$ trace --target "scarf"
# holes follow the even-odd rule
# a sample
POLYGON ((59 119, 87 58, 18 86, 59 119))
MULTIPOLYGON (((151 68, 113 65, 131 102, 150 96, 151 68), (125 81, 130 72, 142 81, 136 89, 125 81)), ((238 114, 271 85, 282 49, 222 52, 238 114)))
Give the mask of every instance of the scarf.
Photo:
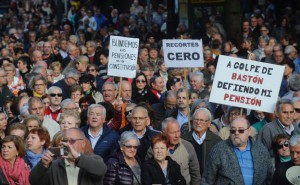
POLYGON ((31 169, 37 165, 37 164, 41 159, 43 155, 46 151, 46 149, 43 150, 42 153, 38 154, 33 153, 33 152, 28 149, 26 149, 26 159, 30 162, 31 166, 31 169))
POLYGON ((0 157, 0 165, 5 176, 10 185, 16 185, 15 181, 19 183, 19 185, 29 185, 29 174, 30 172, 24 161, 21 157, 17 156, 14 163, 14 165, 12 168, 9 162, 0 157))
POLYGON ((37 92, 33 91, 33 97, 37 97, 40 98, 44 95, 42 94, 38 94, 37 92))

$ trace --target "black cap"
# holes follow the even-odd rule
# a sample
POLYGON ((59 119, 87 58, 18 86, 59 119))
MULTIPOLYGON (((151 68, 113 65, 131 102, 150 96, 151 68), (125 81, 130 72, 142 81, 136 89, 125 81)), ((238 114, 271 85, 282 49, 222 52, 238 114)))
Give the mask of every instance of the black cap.
POLYGON ((94 76, 90 74, 84 74, 86 75, 82 75, 79 79, 79 83, 88 82, 93 83, 95 80, 94 76))

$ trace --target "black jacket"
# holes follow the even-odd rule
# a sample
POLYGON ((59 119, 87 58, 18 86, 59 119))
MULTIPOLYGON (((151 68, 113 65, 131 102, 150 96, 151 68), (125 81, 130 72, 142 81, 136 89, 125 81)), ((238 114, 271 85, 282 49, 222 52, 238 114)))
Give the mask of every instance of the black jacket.
POLYGON ((177 163, 168 156, 167 155, 166 160, 168 160, 167 171, 168 182, 166 182, 166 179, 162 170, 158 163, 153 158, 145 162, 142 168, 141 177, 142 184, 145 185, 160 184, 165 185, 169 184, 174 185, 186 185, 186 182, 184 178, 181 173, 179 164, 177 163))

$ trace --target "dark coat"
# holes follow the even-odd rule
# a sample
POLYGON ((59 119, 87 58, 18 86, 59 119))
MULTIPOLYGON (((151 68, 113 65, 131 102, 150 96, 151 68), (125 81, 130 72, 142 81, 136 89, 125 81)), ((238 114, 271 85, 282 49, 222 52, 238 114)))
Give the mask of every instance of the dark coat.
POLYGON ((202 175, 204 170, 205 164, 206 166, 206 161, 208 160, 209 154, 210 151, 213 146, 222 140, 220 137, 209 130, 207 130, 206 133, 206 137, 202 144, 201 145, 201 152, 199 153, 197 152, 197 148, 195 147, 199 147, 198 143, 193 139, 192 134, 193 131, 192 131, 187 134, 182 136, 182 138, 192 143, 195 149, 199 163, 200 169, 200 174, 202 175))
POLYGON ((7 98, 14 97, 14 95, 9 89, 7 85, 6 85, 1 88, 0 97, 0 103, 1 111, 5 110, 3 109, 4 103, 7 99, 7 98))
MULTIPOLYGON (((117 140, 118 142, 119 137, 118 133, 114 131, 114 130, 110 128, 105 124, 103 124, 103 132, 96 144, 94 148, 94 153, 101 156, 104 160, 105 161, 107 161, 108 158, 113 151, 115 151, 118 145, 117 140)), ((90 142, 90 138, 88 133, 89 125, 87 125, 81 128, 85 135, 89 140, 90 142)))
POLYGON ((62 79, 58 81, 51 86, 56 86, 61 88, 63 93, 62 100, 70 98, 70 88, 65 81, 65 79, 62 79))
POLYGON ((291 161, 290 161, 288 162, 287 162, 279 164, 279 165, 274 174, 272 182, 272 185, 292 185, 292 183, 290 183, 286 177, 286 171, 291 167, 296 165, 291 161))
POLYGON ((168 160, 167 171, 167 175, 169 182, 166 182, 166 179, 162 170, 158 163, 153 158, 145 162, 143 166, 142 165, 141 180, 143 185, 161 184, 164 185, 170 184, 175 185, 186 185, 186 182, 180 171, 180 167, 178 163, 177 163, 168 156, 167 155, 166 160, 168 160))
MULTIPOLYGON (((134 178, 135 178, 134 174, 131 169, 126 163, 123 155, 119 149, 118 152, 110 157, 107 162, 106 164, 107 166, 107 170, 106 174, 104 178, 104 184, 107 185, 129 185, 133 184, 134 178)), ((138 160, 140 159, 136 158, 138 162, 140 161, 138 160)))

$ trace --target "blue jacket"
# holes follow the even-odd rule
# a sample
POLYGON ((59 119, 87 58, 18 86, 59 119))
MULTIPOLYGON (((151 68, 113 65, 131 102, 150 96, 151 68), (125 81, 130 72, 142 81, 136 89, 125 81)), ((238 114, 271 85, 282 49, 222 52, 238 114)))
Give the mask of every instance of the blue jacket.
MULTIPOLYGON (((94 150, 94 153, 101 156, 104 160, 104 161, 108 161, 107 160, 110 155, 118 146, 118 142, 119 137, 118 133, 113 130, 110 128, 105 124, 103 126, 103 132, 96 144, 93 150, 94 150)), ((87 125, 81 128, 85 135, 89 140, 90 142, 90 138, 88 134, 89 125, 87 125)))

